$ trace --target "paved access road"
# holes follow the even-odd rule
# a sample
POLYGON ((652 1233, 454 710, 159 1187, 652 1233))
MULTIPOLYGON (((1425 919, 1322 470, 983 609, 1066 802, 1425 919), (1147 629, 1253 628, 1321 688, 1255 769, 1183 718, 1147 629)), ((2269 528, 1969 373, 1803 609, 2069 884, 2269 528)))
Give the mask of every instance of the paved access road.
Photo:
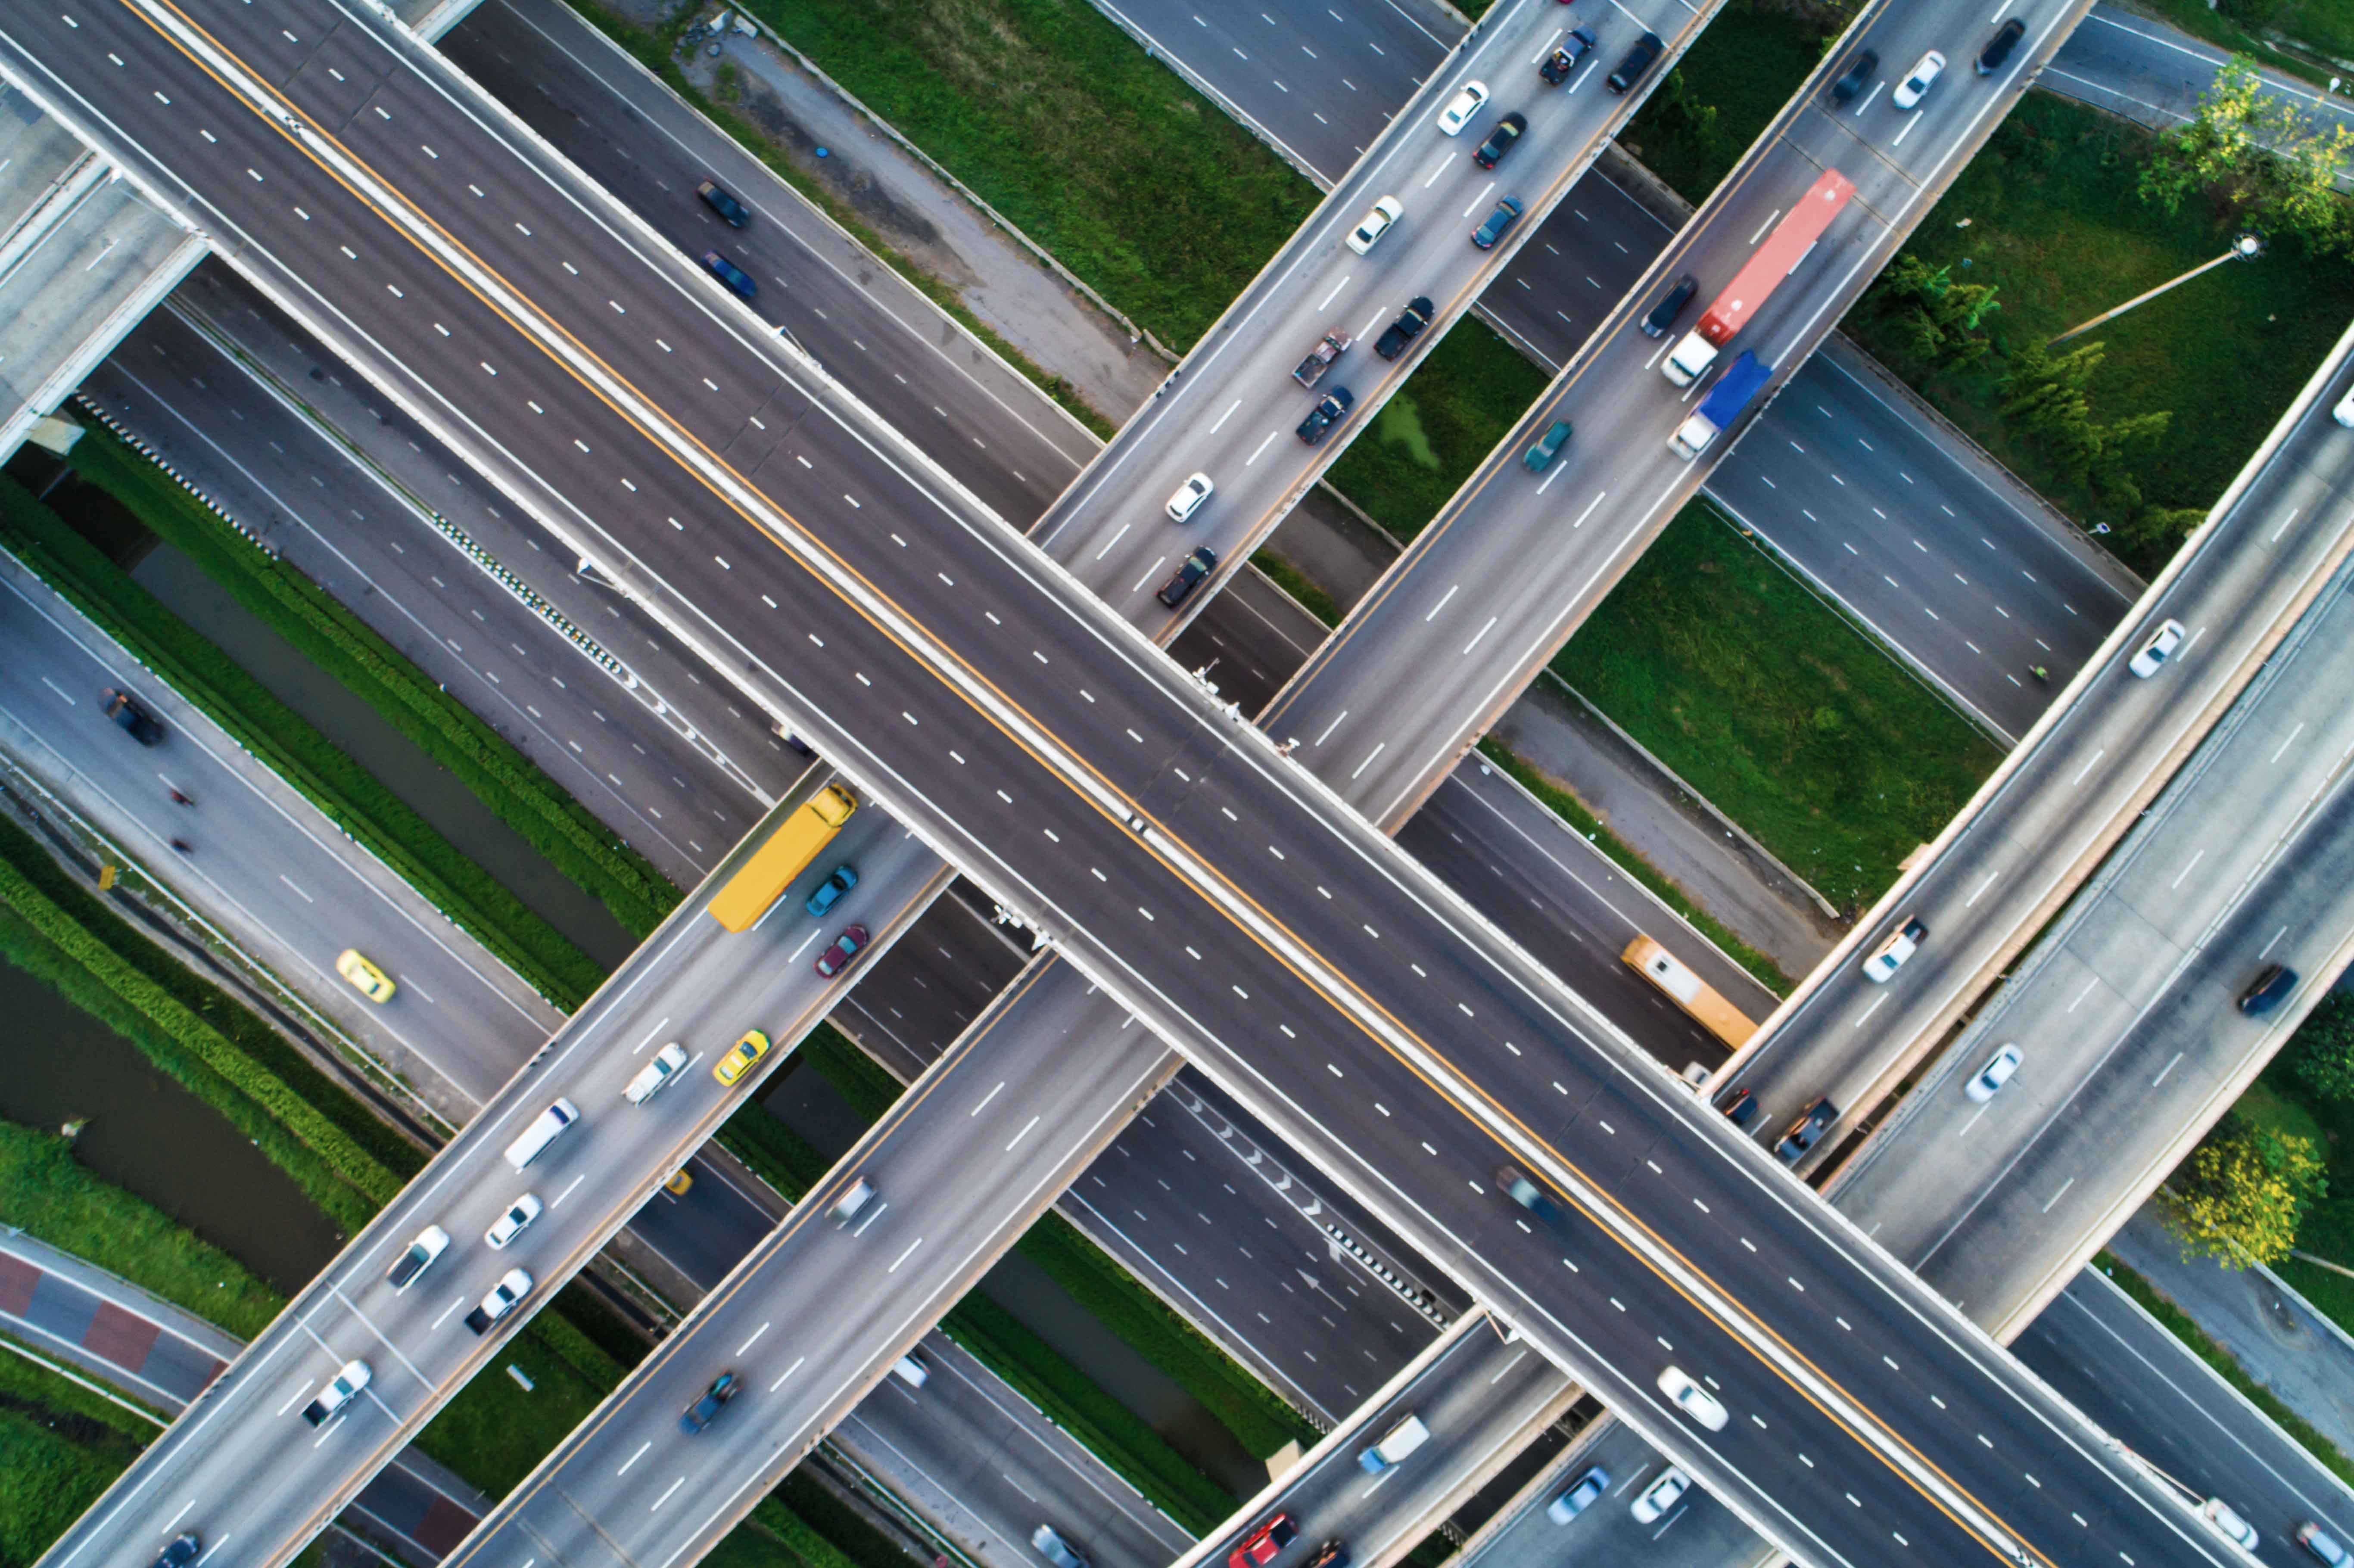
POLYGON ((1750 1087, 1764 1106, 1755 1126, 1770 1138, 1818 1096, 1829 1096, 1850 1118, 1869 1111, 1898 1074, 1983 987, 1989 971, 2041 925, 2087 868, 2079 863, 2126 827, 2253 673, 2255 660, 2333 567, 2347 540, 2345 497, 2354 479, 2354 434, 2338 427, 2327 413, 2349 382, 2349 331, 2207 526, 2190 545, 2129 626, 2126 646, 2081 677, 2078 691, 1981 793, 1975 809, 1942 835, 1935 853, 1859 927, 1836 967, 1822 969, 1740 1064, 1726 1088, 1750 1087), (1865 980, 1857 956, 1913 916, 1927 924, 1930 939, 1889 983, 1865 980), (2155 679, 2134 676, 2124 656, 2170 617, 2187 629, 2183 645, 2155 679))
MULTIPOLYGON (((614 524, 626 526, 638 548, 613 560, 643 559, 651 542, 689 533, 680 522, 671 533, 658 533, 686 511, 702 524, 695 535, 663 549, 673 577, 616 567, 639 577, 632 590, 686 618, 689 600, 704 638, 730 641, 748 635, 773 648, 818 641, 906 723, 854 733, 829 720, 811 734, 869 780, 886 780, 902 814, 914 811, 1009 897, 1048 921, 1056 938, 1124 988, 1157 1029, 1213 1055, 1223 1072, 1251 1086, 1245 1097, 1314 1159, 1352 1171, 1406 1219, 1401 1200, 1412 1204, 1408 1237, 1485 1287, 1528 1302, 1527 1331, 1568 1361, 1571 1319, 1588 1319, 1552 1265, 1528 1256, 1527 1244, 1488 1200, 1448 1198, 1445 1182, 1409 1201, 1395 1179, 1379 1171, 1412 1170, 1413 1137, 1364 1120, 1371 1107, 1392 1099, 1471 1171, 1489 1170, 1500 1129, 1473 1123, 1469 1090, 1453 1086, 1453 1118, 1430 1099, 1427 1083, 1328 1010, 1358 1006, 1337 975, 1362 976, 1368 1000, 1422 1039, 1441 1038, 1471 1063, 1517 1054, 1516 1036, 1569 1056, 1567 1016, 1515 957, 1483 933, 1435 918, 1417 893, 1402 899, 1392 888, 1415 884, 1386 843, 1338 819, 1261 750, 1257 739, 1225 730, 1182 681, 1148 662, 1130 662, 1117 622, 1097 618, 1092 605, 1064 601, 1043 614, 1025 562, 1007 557, 961 519, 943 511, 947 497, 875 462, 873 450, 760 361, 741 382, 750 343, 692 294, 627 288, 641 318, 631 322, 628 305, 564 271, 572 251, 602 270, 615 266, 604 238, 540 215, 560 245, 511 233, 513 201, 494 216, 460 196, 441 212, 476 255, 513 268, 533 291, 527 306, 512 284, 444 255, 433 266, 460 265, 509 311, 557 311, 567 317, 571 344, 536 340, 565 358, 566 374, 528 352, 509 358, 504 327, 485 319, 477 298, 449 288, 445 275, 409 258, 381 301, 355 290, 348 304, 387 328, 415 317, 451 336, 399 334, 419 346, 387 379, 409 386, 443 386, 509 433, 517 457, 492 463, 524 495, 576 483, 601 469, 593 508, 611 513, 614 494, 632 495, 614 524), (769 623, 752 602, 766 596, 716 550, 707 564, 679 546, 714 538, 748 563, 771 559, 746 531, 716 517, 684 477, 691 471, 660 460, 645 465, 641 439, 608 405, 588 406, 572 375, 595 377, 638 418, 651 414, 641 395, 577 356, 590 344, 631 367, 643 387, 683 411, 708 407, 683 376, 717 386, 714 372, 753 388, 757 413, 738 407, 712 429, 717 412, 689 414, 734 460, 726 473, 704 453, 672 449, 695 474, 693 486, 714 485, 761 514, 770 527, 822 528, 832 556, 823 567, 813 556, 794 557, 829 574, 830 589, 814 596, 799 580, 769 579, 793 605, 795 639, 755 630, 769 623), (1256 911, 1227 905, 1205 923, 1184 921, 1217 948, 1227 993, 1200 987, 1190 966, 1198 960, 1143 928, 1157 923, 1153 906, 1175 913, 1193 909, 1201 884, 1138 853, 1126 823, 1105 814, 1112 800, 1134 802, 1158 826, 1147 830, 1172 854, 1190 842, 1229 844, 1226 819, 1267 834, 1289 865, 1243 854, 1221 868, 1255 907, 1284 921, 1297 937, 1280 934, 1256 911), (963 634, 962 667, 999 690, 1023 689, 1040 707, 1034 718, 1007 716, 1000 700, 968 685, 941 704, 935 677, 909 666, 902 650, 881 646, 867 614, 888 614, 903 628, 968 626, 969 605, 997 630, 963 634), (1104 805, 1069 810, 1073 764, 1039 722, 1076 723, 1088 735, 1157 732, 1140 765, 1117 748, 1097 758, 1104 805), (856 489, 805 496, 804 516, 788 524, 736 475, 774 458, 812 475, 844 475, 856 489), (981 803, 991 795, 1037 826, 1036 810, 1014 806, 1017 789, 1043 803, 1056 824, 1052 841, 1021 833, 984 844, 977 830, 997 836, 1009 818, 981 826, 994 809, 981 803), (1271 1009, 1293 1014, 1311 1033, 1299 1040, 1310 1056, 1277 1067, 1257 1025, 1271 1009), (1393 933, 1389 947, 1369 920, 1351 926, 1313 890, 1329 881, 1352 890, 1347 915, 1377 911, 1393 933), (896 552, 912 548, 894 527, 876 528, 856 490, 864 489, 885 522, 917 531, 928 544, 913 571, 896 552), (1276 966, 1262 943, 1279 939, 1320 971, 1306 991, 1296 970, 1276 966), (695 374, 664 366, 666 330, 699 345, 695 374), (888 608, 842 574, 854 568, 870 581, 890 582, 900 601, 888 608), (954 821, 910 787, 918 775, 956 802, 954 821), (1136 901, 1124 908, 1106 905, 1104 863, 1119 870, 1119 895, 1136 901), (1359 1075, 1342 1098, 1329 1083, 1349 1081, 1349 1069, 1314 1056, 1336 1051, 1359 1075), (1002 725, 1020 722, 1034 754, 1012 750, 1002 725), (1443 1245, 1441 1227, 1458 1235, 1479 1233, 1478 1249, 1443 1245), (1416 959, 1410 981, 1396 967, 1401 945, 1416 959), (1196 771, 1212 762, 1240 762, 1205 779, 1196 771), (1482 1020, 1476 1031, 1446 1016, 1456 1012, 1482 1020), (1325 1129, 1354 1122, 1345 1144, 1325 1129), (506 362, 501 368, 480 355, 489 346, 506 362), (726 606, 728 630, 709 617, 726 606), (1030 666, 1067 673, 1043 679, 1030 666), (663 317, 674 313, 683 324, 672 328, 663 317)), ((79 92, 99 92, 120 115, 134 116, 144 145, 167 146, 205 177, 207 199, 243 212, 240 234, 292 240, 307 270, 334 269, 337 250, 384 243, 376 219, 357 215, 343 187, 334 186, 270 140, 274 135, 182 70, 152 35, 94 18, 74 30, 93 36, 48 40, 51 65, 69 73, 79 92), (107 46, 179 88, 159 111, 115 91, 107 46), (165 130, 201 119, 225 127, 222 143, 196 143, 165 130), (277 204, 292 201, 312 217, 291 229, 277 204), (266 164, 273 172, 257 182, 243 168, 266 164)), ((1776 1319, 1802 1314, 1810 1326, 1788 1325, 1840 1370, 1849 1392, 1813 1389, 1837 1410, 1856 1397, 1886 1410, 1918 1408, 1918 1383, 1898 1391, 1882 1362, 1813 1325, 1811 1313, 1853 1294, 1855 1314, 1896 1310, 1910 1323, 1931 1325, 1939 1311, 1905 1280, 1884 1273, 1867 1282, 1776 1177, 1723 1141, 1722 1129, 1648 1067, 1589 1052, 1581 1060, 1581 1081, 1592 1083, 1624 1126, 1658 1126, 1675 1150, 1660 1145, 1661 1155, 1702 1148, 1694 1171, 1734 1216, 1752 1208, 1773 1225, 1776 1246, 1792 1248, 1787 1272, 1817 1279, 1819 1295, 1804 1306, 1769 1292, 1750 1309, 1776 1319)), ((1633 1372, 1614 1371, 1596 1382, 1663 1434, 1717 1486, 1776 1520, 1776 1533, 1809 1540, 1827 1531, 1855 1546, 1903 1522, 1917 1540, 1951 1542, 1951 1517, 1914 1489, 1920 1485, 1952 1500, 1947 1482, 1917 1472, 1890 1481, 1880 1520, 1809 1506, 1818 1484, 1787 1469, 1793 1444, 1841 1452, 1853 1427, 1826 1418, 1821 1404, 1792 1404, 1783 1383, 1754 1384, 1737 1402, 1763 1399, 1787 1424, 1770 1446, 1753 1436, 1703 1460, 1633 1372), (1734 1471, 1744 1466, 1753 1476, 1774 1473, 1771 1494, 1734 1471)), ((2115 1537, 2157 1551, 2203 1549, 2179 1534, 2180 1524, 2114 1489, 2095 1454, 2078 1449, 2052 1472, 2060 1483, 2011 1503, 2031 1538, 2060 1527, 2039 1517, 2071 1501, 2105 1520, 2115 1537)), ((1942 1388, 1948 1409, 1984 1414, 1987 1425, 2044 1432, 2054 1416, 2031 1390, 2006 1387, 1999 1394, 1985 1382, 2000 1365, 1964 1340, 1909 1334, 1912 1373, 1942 1388)), ((357 121, 383 173, 415 193, 469 176, 504 183, 516 178, 506 153, 483 147, 445 116, 432 121, 440 146, 385 134, 357 121)), ((1723 1319, 1702 1315, 1682 1298, 1647 1301, 1643 1327, 1651 1331, 1600 1352, 1620 1367, 1649 1372, 1662 1329, 1672 1329, 1696 1356, 1712 1345, 1748 1359, 1766 1347, 1717 1339, 1723 1319)), ((1684 1233, 1692 1245, 1717 1257, 1701 1267, 1755 1272, 1726 1245, 1727 1234, 1693 1228, 1685 1192, 1675 1198, 1636 1182, 1625 1188, 1649 1225, 1684 1233)), ((424 90, 399 72, 383 78, 376 103, 385 125, 426 122, 424 90)), ((1962 1446, 1946 1459, 1985 1495, 2009 1490, 1982 1458, 1962 1446)), ((1565 1162, 1519 1133, 1503 1133, 1515 1150, 1553 1180, 1575 1184, 1565 1162)), ((308 48, 259 36, 246 42, 271 62, 273 77, 308 48)), ((1583 1124, 1564 1134, 1606 1160, 1617 1131, 1583 1124)), ((804 701, 771 688, 762 672, 741 676, 789 712, 804 701)), ((362 48, 349 58, 372 80, 385 69, 381 59, 362 48)), ((304 146, 352 175, 340 151, 313 140, 304 146)), ((207 18, 232 37, 244 23, 233 13, 207 18)), ((256 269, 280 264, 251 247, 245 260, 256 269)), ((1418 1054, 1427 1048, 1404 1039, 1386 1048, 1418 1054)), ((1941 1435, 1922 1439, 1940 1448, 1954 1448, 1941 1435)), ((745 393, 713 395, 734 405, 745 393)))
POLYGON ((1277 709, 1287 732, 1309 736, 1313 765, 1375 821, 1394 821, 1420 798, 1441 764, 1475 738, 1570 634, 1697 487, 1731 440, 1723 436, 1696 461, 1678 456, 1666 441, 1709 383, 1678 389, 1657 368, 1677 335, 1645 336, 1639 319, 1680 273, 1696 276, 1702 291, 1677 325, 1685 329, 1828 167, 1853 179, 1858 190, 1785 285, 1755 310, 1734 346, 1787 372, 1812 351, 2014 100, 2088 0, 2042 0, 2014 13, 2030 32, 2011 58, 1988 79, 1956 67, 1909 113, 1893 108, 1884 80, 1834 112, 1824 89, 1857 48, 1876 48, 1891 74, 1935 46, 1963 61, 1983 43, 1978 13, 1952 4, 1870 11, 1725 182, 1547 394, 1366 599, 1277 709), (1524 468, 1521 455, 1550 424, 1568 418, 1578 433, 1541 478, 1524 468), (1412 705, 1392 700, 1415 668, 1412 705))

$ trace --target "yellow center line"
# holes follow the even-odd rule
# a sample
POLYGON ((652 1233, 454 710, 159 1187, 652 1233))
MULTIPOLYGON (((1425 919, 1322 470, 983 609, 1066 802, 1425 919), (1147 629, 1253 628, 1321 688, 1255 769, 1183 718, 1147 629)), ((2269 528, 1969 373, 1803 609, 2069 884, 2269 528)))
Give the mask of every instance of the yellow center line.
MULTIPOLYGON (((1109 822, 1116 815, 1073 783, 1058 765, 944 676, 932 662, 849 595, 817 571, 817 568, 778 537, 765 520, 759 519, 719 488, 710 477, 696 469, 658 438, 643 419, 622 407, 548 347, 515 314, 485 294, 241 91, 143 13, 141 0, 119 2, 400 238, 623 421, 647 440, 729 511, 739 516, 790 559, 919 665, 931 673, 934 679, 1050 775, 1062 780, 1081 803, 1109 822)), ((1507 1110, 1497 1100, 1468 1077, 1462 1078, 1459 1091, 1451 1092, 1410 1060, 1402 1051, 1352 1014, 1330 991, 1332 987, 1354 996, 1367 1009, 1403 1036, 1459 1074, 1453 1062, 1336 967, 1329 969, 1330 981, 1319 981, 1278 950, 1266 938, 1220 906, 1169 857, 1147 841, 1138 840, 1148 854, 1159 861, 1176 880, 1305 986, 1357 1031, 1434 1091, 1486 1138, 1492 1138, 1458 1095, 1473 1097, 1573 1174, 1636 1232, 1721 1296, 1729 1306, 1763 1336, 1851 1403, 1870 1423, 1991 1519, 1999 1519, 1810 1360, 1801 1354, 1705 1271, 1664 1240, 1577 1165, 1507 1110)), ((738 482, 773 507, 808 547, 836 566, 843 576, 856 583, 890 609, 920 625, 920 619, 903 609, 895 599, 874 586, 772 497, 745 477, 669 416, 661 414, 655 400, 646 397, 506 280, 503 272, 482 260, 365 160, 257 76, 256 79, 288 112, 302 121, 323 142, 334 146, 380 183, 391 198, 445 242, 532 306, 532 318, 642 399, 679 440, 701 454, 710 466, 738 482)), ((1757 1360, 1837 1425, 1849 1432, 1868 1452, 1956 1523, 1963 1521, 1918 1480, 1855 1431, 1853 1423, 1819 1400, 1723 1321, 1718 1312, 1691 1296, 1664 1268, 1606 1224, 1595 1221, 1625 1251, 1704 1316, 1717 1322, 1757 1360)), ((973 683, 1066 747, 1064 756, 1071 768, 1092 779, 1112 798, 1135 809, 1133 814, 1145 816, 1175 844, 1192 853, 1187 840, 1163 827, 1084 757, 1064 743, 1055 727, 1038 720, 1027 708, 1007 696, 953 650, 940 647, 938 659, 965 672, 973 683)), ((1195 855, 1195 863, 1235 900, 1270 927, 1330 965, 1317 947, 1295 933, 1205 858, 1195 855)), ((242 67, 243 58, 180 11, 175 0, 148 0, 179 17, 188 29, 242 67)), ((1564 1193, 1572 1204, 1583 1212, 1588 1205, 1564 1193)))

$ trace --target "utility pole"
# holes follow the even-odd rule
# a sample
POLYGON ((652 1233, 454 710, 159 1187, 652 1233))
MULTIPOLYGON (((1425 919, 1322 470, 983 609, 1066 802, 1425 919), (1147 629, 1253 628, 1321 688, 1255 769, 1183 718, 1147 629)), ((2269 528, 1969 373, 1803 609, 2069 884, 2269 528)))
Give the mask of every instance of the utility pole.
POLYGON ((2046 346, 2052 346, 2114 319, 2222 264, 2233 260, 2253 260, 2263 253, 2263 241, 2254 233, 2242 233, 2225 253, 2195 268, 2065 332, 2049 341, 2046 346))

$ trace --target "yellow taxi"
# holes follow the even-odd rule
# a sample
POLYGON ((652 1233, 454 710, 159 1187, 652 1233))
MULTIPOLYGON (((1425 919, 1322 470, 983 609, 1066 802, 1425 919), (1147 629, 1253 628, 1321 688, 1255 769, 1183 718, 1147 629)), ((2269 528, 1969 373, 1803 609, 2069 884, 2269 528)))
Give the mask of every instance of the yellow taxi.
POLYGON ((734 1086, 770 1048, 770 1038, 763 1032, 755 1030, 747 1033, 714 1066, 713 1075, 721 1086, 734 1086))
POLYGON ((389 1001, 398 988, 380 968, 355 949, 346 949, 336 959, 336 969, 341 975, 372 1002, 381 1004, 389 1001))
POLYGON ((692 1188, 694 1181, 691 1172, 682 1167, 663 1184, 664 1190, 675 1197, 684 1196, 692 1188))

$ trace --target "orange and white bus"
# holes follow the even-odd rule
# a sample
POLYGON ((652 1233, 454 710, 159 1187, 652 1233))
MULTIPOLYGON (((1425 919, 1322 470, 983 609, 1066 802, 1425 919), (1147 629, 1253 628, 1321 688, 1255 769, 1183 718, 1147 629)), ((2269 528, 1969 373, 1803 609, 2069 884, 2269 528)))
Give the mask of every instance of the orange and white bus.
POLYGON ((1758 1023, 1747 1017, 1654 939, 1638 934, 1622 952, 1622 959, 1650 980, 1658 989, 1732 1049, 1738 1050, 1755 1033, 1758 1023))

